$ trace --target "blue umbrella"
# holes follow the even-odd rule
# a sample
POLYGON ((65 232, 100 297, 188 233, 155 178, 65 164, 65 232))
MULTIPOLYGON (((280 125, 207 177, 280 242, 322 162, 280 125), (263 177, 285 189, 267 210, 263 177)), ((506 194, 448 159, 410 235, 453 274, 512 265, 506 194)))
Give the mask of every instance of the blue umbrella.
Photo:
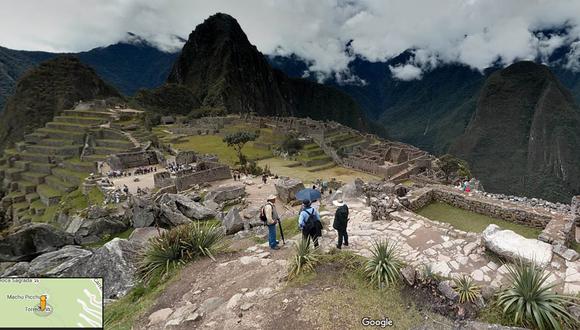
POLYGON ((296 199, 304 201, 305 200, 311 200, 309 201, 317 200, 321 198, 321 194, 318 190, 310 188, 306 188, 297 192, 295 196, 297 198, 296 199))

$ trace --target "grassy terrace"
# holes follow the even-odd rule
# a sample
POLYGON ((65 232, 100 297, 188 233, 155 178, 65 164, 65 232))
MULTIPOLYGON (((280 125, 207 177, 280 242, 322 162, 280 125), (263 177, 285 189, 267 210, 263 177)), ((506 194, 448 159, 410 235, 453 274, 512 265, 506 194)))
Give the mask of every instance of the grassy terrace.
POLYGON ((449 223, 457 229, 469 232, 481 232, 490 224, 495 224, 504 229, 508 229, 528 238, 537 238, 541 231, 541 229, 534 228, 479 214, 477 213, 457 208, 442 202, 434 202, 420 210, 417 213, 427 218, 441 222, 449 223))

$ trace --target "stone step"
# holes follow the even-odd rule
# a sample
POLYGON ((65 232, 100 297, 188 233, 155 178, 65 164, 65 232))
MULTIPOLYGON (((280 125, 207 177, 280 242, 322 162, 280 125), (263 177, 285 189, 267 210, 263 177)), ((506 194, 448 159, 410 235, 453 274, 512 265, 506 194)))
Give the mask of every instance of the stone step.
POLYGON ((52 155, 37 153, 23 152, 21 155, 21 159, 32 162, 37 163, 42 163, 61 162, 66 159, 71 157, 70 156, 56 155, 52 155))
POLYGON ((106 128, 97 128, 95 129, 91 129, 91 133, 95 136, 96 139, 117 140, 128 140, 126 136, 124 135, 122 131, 106 128))
POLYGON ((7 179, 11 181, 17 181, 21 179, 21 172, 22 174, 25 170, 17 168, 9 168, 4 171, 4 175, 5 179, 7 179))
POLYGON ((32 183, 36 185, 43 184, 44 182, 44 178, 50 174, 43 173, 33 172, 28 171, 30 172, 26 172, 22 173, 22 179, 32 183))
POLYGON ((73 157, 75 156, 79 156, 81 151, 81 146, 59 146, 33 145, 29 145, 27 148, 28 152, 43 154, 54 155, 69 156, 73 157))
POLYGON ((47 134, 46 134, 39 132, 33 132, 33 133, 25 135, 24 137, 24 141, 30 143, 40 143, 42 140, 47 138, 47 134))
POLYGON ((20 213, 25 210, 29 210, 28 209, 30 205, 28 202, 24 201, 25 202, 21 202, 12 204, 13 210, 13 212, 18 213, 20 213))
POLYGON ((28 170, 28 167, 30 163, 29 161, 17 160, 19 161, 15 161, 13 165, 16 169, 17 168, 25 170, 28 170))
POLYGON ((41 200, 38 200, 30 204, 29 210, 30 208, 30 214, 34 216, 38 216, 43 215, 46 209, 46 205, 43 204, 41 200))
POLYGON ((99 147, 108 147, 124 149, 128 149, 134 147, 133 143, 127 140, 109 139, 99 139, 97 140, 96 141, 96 145, 99 147))
POLYGON ((89 129, 91 125, 87 125, 72 123, 52 122, 48 122, 45 126, 46 128, 54 130, 58 130, 76 132, 83 132, 89 129))
POLYGON ((44 184, 37 186, 37 192, 43 204, 48 207, 49 206, 58 204, 58 203, 62 197, 62 193, 60 191, 56 190, 45 184, 44 184))
POLYGON ((46 134, 49 138, 70 140, 72 143, 79 144, 84 144, 85 131, 69 131, 53 129, 45 128, 41 128, 36 131, 46 134))
POLYGON ((84 110, 65 110, 63 113, 64 116, 83 117, 96 117, 105 119, 109 119, 113 117, 111 112, 100 111, 84 110))
POLYGON ((87 125, 97 125, 101 124, 106 123, 107 120, 103 118, 98 117, 78 116, 56 116, 54 119, 55 122, 65 123, 69 123, 87 125))
POLYGON ((121 148, 101 147, 95 147, 94 149, 93 147, 94 154, 108 156, 108 155, 120 153, 125 151, 126 149, 121 148))
POLYGON ((29 201, 27 202, 32 203, 40 199, 39 195, 35 192, 34 193, 30 193, 25 196, 26 201, 29 201))
POLYGON ((103 161, 106 159, 106 155, 101 155, 95 154, 97 155, 92 155, 84 156, 83 159, 84 162, 92 162, 103 161))
POLYGON ((324 155, 324 151, 321 149, 313 149, 311 150, 307 150, 305 153, 306 157, 312 158, 313 157, 324 155))
POLYGON ((17 181, 19 191, 25 194, 34 193, 36 190, 37 184, 34 183, 29 181, 21 180, 19 181, 17 181))
POLYGON ((25 194, 19 191, 13 191, 5 196, 3 199, 4 202, 4 198, 5 199, 11 203, 11 204, 18 203, 25 201, 26 201, 25 194))
POLYGON ((48 175, 52 174, 52 168, 56 167, 56 165, 54 164, 46 163, 30 162, 29 165, 29 171, 31 172, 42 173, 48 175))
POLYGON ((97 169, 96 164, 94 161, 88 161, 84 162, 79 160, 68 160, 70 161, 65 161, 63 164, 66 169, 73 171, 91 173, 95 173, 97 169))
POLYGON ((57 177, 64 182, 77 186, 81 185, 84 180, 88 175, 88 173, 84 172, 78 172, 63 168, 56 168, 52 170, 52 174, 57 177))
POLYGON ((336 164, 332 162, 330 163, 310 168, 308 168, 308 171, 311 172, 316 172, 333 168, 337 165, 336 164))
POLYGON ((42 140, 36 145, 47 146, 54 146, 59 147, 64 146, 68 146, 72 145, 72 141, 67 139, 58 139, 50 138, 46 138, 42 140))
POLYGON ((45 178, 45 182, 49 187, 62 193, 69 193, 73 191, 78 188, 78 186, 73 184, 62 181, 61 179, 55 176, 51 175, 45 178))

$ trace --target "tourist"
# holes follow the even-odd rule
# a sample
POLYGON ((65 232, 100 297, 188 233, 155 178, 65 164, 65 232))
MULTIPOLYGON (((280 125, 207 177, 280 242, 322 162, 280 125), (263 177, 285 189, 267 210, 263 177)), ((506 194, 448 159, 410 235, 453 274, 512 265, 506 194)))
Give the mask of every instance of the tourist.
POLYGON ((334 205, 339 207, 336 210, 333 224, 333 228, 337 230, 338 236, 337 248, 341 249, 342 245, 348 246, 348 239, 347 228, 349 212, 348 206, 342 200, 338 200, 333 202, 334 205))
POLYGON ((320 220, 320 216, 317 210, 312 207, 310 200, 303 200, 303 206, 298 219, 298 223, 299 227, 302 232, 302 237, 304 240, 309 239, 314 242, 314 247, 318 247, 318 238, 321 234, 322 225, 320 220))
POLYGON ((263 174, 262 177, 263 184, 267 184, 267 175, 265 174, 263 174))
POLYGON ((267 203, 263 207, 261 212, 261 216, 266 218, 266 224, 268 227, 268 239, 269 245, 271 249, 275 250, 279 249, 278 245, 278 241, 276 239, 276 225, 279 221, 279 217, 275 206, 276 196, 274 195, 270 195, 267 200, 267 203))
POLYGON ((123 191, 125 194, 126 195, 130 194, 129 193, 129 189, 127 185, 124 185, 123 190, 123 191))

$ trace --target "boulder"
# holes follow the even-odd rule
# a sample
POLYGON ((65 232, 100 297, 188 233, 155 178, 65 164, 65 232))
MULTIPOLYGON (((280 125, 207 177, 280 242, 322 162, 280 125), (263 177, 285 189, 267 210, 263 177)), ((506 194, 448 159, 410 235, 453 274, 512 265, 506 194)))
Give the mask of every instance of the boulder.
POLYGON ((191 219, 185 216, 179 211, 174 204, 172 209, 172 207, 166 204, 162 204, 160 207, 160 211, 159 224, 165 226, 170 227, 174 227, 180 225, 191 223, 192 221, 191 219))
POLYGON ((155 217, 159 209, 150 201, 133 195, 132 202, 132 223, 134 228, 139 228, 152 226, 155 221, 155 217))
POLYGON ((416 276, 416 270, 411 266, 407 266, 401 269, 401 274, 406 283, 410 286, 413 286, 415 282, 416 276))
POLYGON ((90 219, 84 219, 75 233, 75 241, 79 244, 88 244, 98 242, 105 238, 127 230, 129 227, 127 223, 123 222, 121 218, 113 217, 102 217, 104 218, 90 219))
POLYGON ((116 299, 126 294, 134 285, 136 281, 135 275, 137 268, 137 259, 138 253, 141 248, 140 244, 123 239, 115 238, 101 247, 95 250, 91 256, 83 259, 70 269, 70 273, 66 276, 77 277, 103 277, 105 285, 103 294, 105 299, 116 299))
POLYGON ((20 277, 25 276, 30 266, 30 262, 19 262, 7 269, 2 273, 0 277, 20 277))
POLYGON ((0 261, 29 261, 43 253, 54 251, 63 246, 74 244, 74 237, 60 229, 48 224, 35 223, 27 225, 16 232, 0 238, 0 261))
POLYGON ((90 250, 83 249, 78 246, 64 246, 62 249, 44 254, 39 256, 30 262, 28 271, 27 271, 26 275, 31 277, 42 276, 56 277, 65 276, 70 272, 71 267, 73 267, 82 260, 91 256, 93 254, 90 250))
POLYGON ((219 186, 209 190, 205 198, 206 201, 213 201, 219 204, 228 201, 234 200, 245 196, 245 185, 241 184, 235 184, 233 185, 225 185, 219 186))
POLYGON ((483 232, 483 240, 487 249, 503 257, 513 260, 522 259, 528 262, 533 262, 542 267, 546 266, 552 260, 552 245, 535 239, 528 239, 510 230, 503 230, 498 226, 494 224, 490 224, 483 232))
POLYGON ((159 199, 158 203, 168 205, 173 211, 178 211, 185 216, 191 219, 196 220, 205 220, 215 218, 216 212, 195 201, 189 197, 184 195, 178 194, 165 194, 159 199))
POLYGON ((293 200, 295 200, 295 196, 297 192, 305 188, 303 182, 297 179, 289 178, 287 179, 280 179, 275 183, 275 187, 276 191, 278 197, 282 202, 287 203, 293 200))
POLYGON ((440 293, 448 299, 454 301, 455 301, 459 298, 459 294, 453 289, 450 283, 450 281, 440 281, 438 285, 438 289, 440 293))
POLYGON ((136 228, 130 235, 128 239, 131 242, 138 244, 144 248, 152 238, 158 237, 163 233, 167 231, 167 230, 163 228, 148 227, 144 228, 136 228))
POLYGON ((225 233, 229 235, 234 234, 244 229, 244 223, 241 216, 238 208, 233 206, 227 213, 222 220, 222 224, 225 229, 225 233))

